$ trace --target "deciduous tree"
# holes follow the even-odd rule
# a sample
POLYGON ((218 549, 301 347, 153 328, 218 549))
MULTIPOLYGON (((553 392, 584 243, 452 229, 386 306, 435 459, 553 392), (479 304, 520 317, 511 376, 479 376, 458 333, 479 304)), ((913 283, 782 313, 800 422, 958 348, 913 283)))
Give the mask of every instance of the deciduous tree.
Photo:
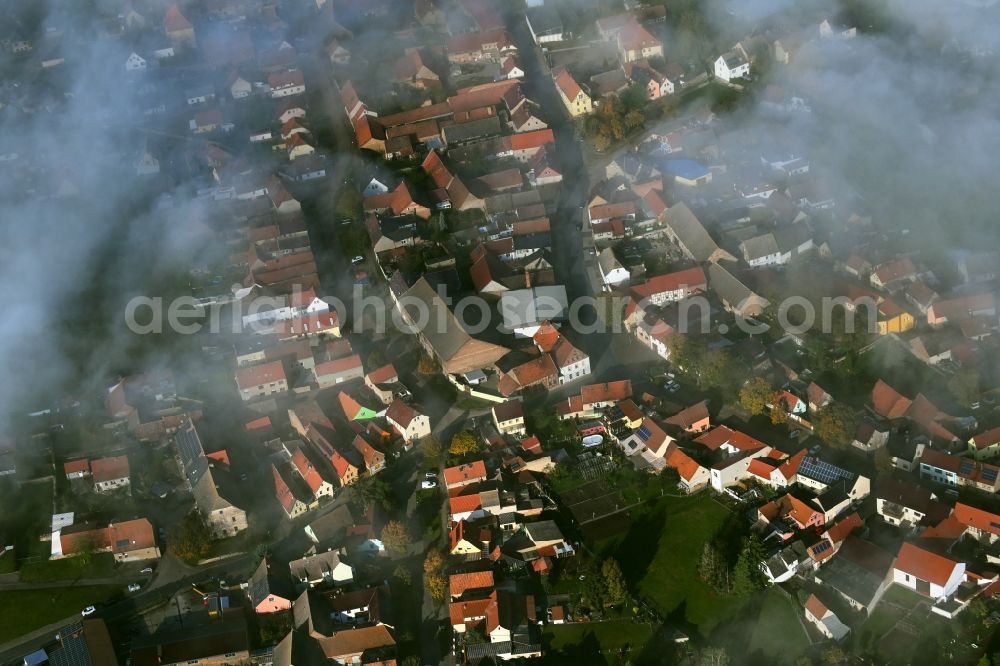
POLYGON ((601 572, 605 588, 604 601, 605 605, 612 606, 616 606, 624 603, 629 599, 629 595, 627 585, 618 561, 613 558, 608 558, 602 563, 601 572))
POLYGON ((187 514, 177 526, 170 530, 169 539, 170 548, 180 558, 188 562, 196 562, 204 557, 209 553, 212 538, 210 529, 202 513, 198 509, 187 514))
POLYGON ((474 432, 467 430, 454 434, 449 447, 449 452, 454 455, 464 455, 476 452, 479 448, 479 440, 477 436, 474 432))
POLYGON ((817 413, 814 422, 814 431, 824 442, 832 446, 843 448, 849 445, 853 440, 857 425, 857 420, 853 409, 843 403, 834 403, 822 409, 817 413))
POLYGON ((389 553, 397 556, 405 554, 409 547, 411 542, 411 537, 405 524, 399 521, 389 521, 382 530, 381 539, 384 546, 389 553))
POLYGON ((770 383, 761 377, 753 377, 740 388, 739 395, 740 404, 744 410, 748 412, 752 417, 763 413, 774 392, 774 390, 770 383))

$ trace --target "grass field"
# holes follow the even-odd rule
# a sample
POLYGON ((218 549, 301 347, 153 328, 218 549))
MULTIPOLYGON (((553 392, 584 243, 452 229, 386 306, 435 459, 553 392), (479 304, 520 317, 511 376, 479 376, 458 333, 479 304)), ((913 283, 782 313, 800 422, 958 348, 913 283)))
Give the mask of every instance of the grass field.
POLYGON ((587 655, 589 660, 585 663, 594 663, 594 653, 599 651, 607 664, 617 664, 620 650, 627 647, 633 652, 637 652, 649 641, 653 631, 649 625, 637 623, 627 620, 560 625, 552 625, 546 628, 543 634, 543 642, 548 652, 553 653, 546 663, 572 663, 583 664, 577 659, 581 655, 587 655))
POLYGON ((92 555, 89 563, 79 557, 23 563, 20 569, 19 577, 22 582, 87 579, 88 578, 108 578, 114 576, 115 568, 114 556, 110 553, 97 553, 92 555))
POLYGON ((697 564, 704 544, 712 539, 728 518, 728 511, 707 493, 691 497, 665 497, 634 513, 631 529, 623 537, 599 545, 602 556, 613 556, 618 560, 629 583, 678 629, 686 632, 692 629, 707 636, 715 626, 737 612, 742 605, 739 601, 718 596, 697 576, 697 564))
POLYGON ((16 553, 13 549, 0 555, 0 574, 7 574, 15 572, 17 569, 16 553))
POLYGON ((32 631, 70 616, 78 616, 83 607, 105 601, 122 593, 121 586, 109 586, 89 587, 83 586, 58 589, 0 591, 0 643, 16 638, 32 631))
POLYGON ((764 598, 757 618, 757 622, 751 633, 748 648, 751 653, 759 653, 765 655, 768 663, 794 663, 795 659, 809 648, 810 642, 797 616, 801 612, 796 603, 779 590, 769 589, 764 594, 764 598))

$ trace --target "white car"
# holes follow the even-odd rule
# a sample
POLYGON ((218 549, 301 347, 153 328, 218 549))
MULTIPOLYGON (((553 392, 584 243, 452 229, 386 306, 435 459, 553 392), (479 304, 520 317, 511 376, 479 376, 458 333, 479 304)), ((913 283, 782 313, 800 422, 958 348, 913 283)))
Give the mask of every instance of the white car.
POLYGON ((96 607, 92 605, 88 606, 81 611, 81 616, 86 617, 96 612, 96 607))
POLYGON ((437 484, 436 480, 428 479, 422 481, 420 486, 422 490, 428 490, 436 488, 437 484))
POLYGON ((142 569, 140 573, 143 574, 150 574, 154 573, 152 567, 147 567, 143 569, 142 569))
POLYGON ((136 592, 140 590, 141 588, 141 584, 137 582, 129 584, 127 588, 128 592, 136 592))
POLYGON ((363 256, 359 255, 352 257, 352 264, 359 264, 364 262, 365 260, 363 256))
POLYGON ((436 480, 438 474, 434 471, 429 471, 425 473, 425 478, 431 480, 436 480))

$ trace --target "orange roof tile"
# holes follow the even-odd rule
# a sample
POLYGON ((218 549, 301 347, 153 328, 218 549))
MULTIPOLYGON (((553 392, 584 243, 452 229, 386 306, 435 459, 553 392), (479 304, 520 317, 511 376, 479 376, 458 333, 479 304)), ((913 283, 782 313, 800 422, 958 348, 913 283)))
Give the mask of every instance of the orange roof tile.
POLYGON ((483 571, 453 574, 449 578, 449 583, 450 595, 453 597, 460 597, 468 590, 472 590, 491 589, 494 585, 494 576, 491 570, 483 571))
POLYGON ((465 484, 477 481, 481 481, 487 479, 487 471, 484 461, 480 460, 469 463, 467 463, 452 467, 444 468, 443 475, 447 486, 451 486, 457 484, 465 484))
POLYGON ((941 586, 947 583, 953 571, 958 565, 955 561, 924 549, 910 543, 904 543, 900 548, 893 566, 897 570, 910 574, 920 580, 929 582, 941 586))
POLYGON ((953 516, 960 524, 971 527, 996 535, 1000 535, 1000 515, 959 502, 954 506, 953 516))
POLYGON ((130 471, 128 457, 124 455, 118 456, 95 459, 90 462, 93 479, 95 483, 115 480, 129 477, 130 471))

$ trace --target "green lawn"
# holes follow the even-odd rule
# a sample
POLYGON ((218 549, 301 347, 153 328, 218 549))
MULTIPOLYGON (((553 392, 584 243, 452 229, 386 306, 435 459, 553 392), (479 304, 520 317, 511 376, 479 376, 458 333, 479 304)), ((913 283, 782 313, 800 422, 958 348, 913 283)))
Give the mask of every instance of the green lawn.
POLYGON ((17 564, 16 555, 14 549, 0 554, 0 574, 7 574, 15 572, 17 569, 17 564))
POLYGON ((797 616, 803 611, 786 594, 776 589, 769 589, 764 594, 764 599, 757 618, 757 623, 750 636, 748 648, 751 653, 759 652, 767 656, 770 663, 794 663, 795 659, 809 648, 810 642, 797 616))
POLYGON ((620 563, 629 583, 665 617, 668 624, 687 633, 693 629, 706 636, 717 624, 735 614, 742 605, 741 601, 716 595, 697 575, 697 566, 704 543, 711 540, 727 520, 729 512, 706 492, 693 497, 665 497, 633 513, 633 525, 625 536, 599 545, 602 556, 614 556, 620 563))
POLYGON ((87 579, 88 578, 106 578, 113 577, 115 572, 115 565, 114 556, 110 553, 97 553, 92 555, 88 563, 83 557, 72 557, 68 558, 24 563, 21 567, 19 577, 22 582, 87 579))
POLYGON ((567 663, 578 655, 588 655, 588 663, 593 663, 593 655, 599 651, 607 664, 619 664, 617 653, 624 647, 628 647, 633 654, 637 654, 653 634, 653 629, 648 625, 625 620, 558 625, 549 625, 543 632, 543 643, 548 651, 558 653, 563 659, 550 660, 545 663, 567 663))
POLYGON ((0 644, 62 619, 79 614, 84 607, 104 601, 121 594, 123 589, 119 586, 105 586, 89 587, 84 586, 58 589, 30 590, 21 590, 0 592, 0 644))

